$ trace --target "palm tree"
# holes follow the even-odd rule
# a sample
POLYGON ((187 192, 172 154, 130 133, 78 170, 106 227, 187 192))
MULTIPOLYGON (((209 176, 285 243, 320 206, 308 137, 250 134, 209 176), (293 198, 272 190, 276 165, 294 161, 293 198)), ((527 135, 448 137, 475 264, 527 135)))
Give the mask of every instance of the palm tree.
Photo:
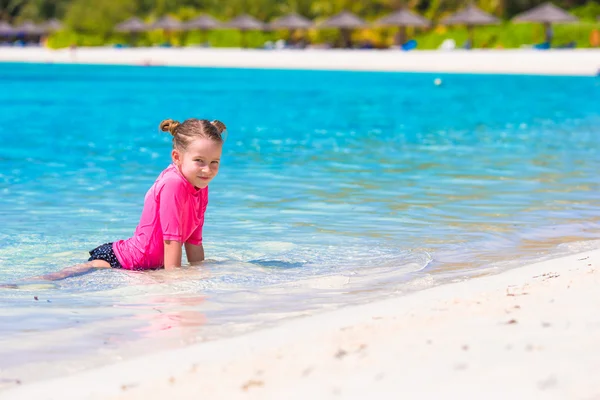
POLYGON ((26 4, 27 0, 0 0, 0 20, 6 20, 6 21, 10 20, 16 16, 21 8, 26 4))

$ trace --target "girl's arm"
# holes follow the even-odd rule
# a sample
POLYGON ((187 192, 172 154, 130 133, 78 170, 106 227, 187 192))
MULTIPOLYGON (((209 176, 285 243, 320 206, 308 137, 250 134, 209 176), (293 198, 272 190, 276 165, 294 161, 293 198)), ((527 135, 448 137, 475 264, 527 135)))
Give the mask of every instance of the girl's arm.
POLYGON ((185 246, 187 258, 189 263, 193 264, 204 260, 204 251, 203 246, 202 244, 196 245, 194 245, 190 243, 185 243, 185 246))
POLYGON ((171 240, 164 240, 164 268, 167 270, 173 269, 181 267, 182 253, 182 243, 177 241, 171 240))

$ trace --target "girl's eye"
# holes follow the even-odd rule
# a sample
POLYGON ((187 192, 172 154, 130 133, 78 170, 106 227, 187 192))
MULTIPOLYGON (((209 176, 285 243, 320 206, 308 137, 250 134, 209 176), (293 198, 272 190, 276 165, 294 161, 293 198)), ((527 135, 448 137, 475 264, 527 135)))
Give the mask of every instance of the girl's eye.
POLYGON ((219 164, 219 162, 218 161, 214 161, 211 163, 215 164, 219 164))

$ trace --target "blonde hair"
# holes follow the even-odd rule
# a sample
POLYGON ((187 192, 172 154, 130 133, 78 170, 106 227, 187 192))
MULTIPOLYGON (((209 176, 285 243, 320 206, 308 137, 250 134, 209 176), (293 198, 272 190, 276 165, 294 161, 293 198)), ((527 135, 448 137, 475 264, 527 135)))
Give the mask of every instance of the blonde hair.
POLYGON ((217 120, 210 121, 203 119, 198 119, 192 118, 184 121, 183 123, 170 119, 163 120, 159 125, 159 129, 164 132, 169 132, 173 137, 173 147, 180 150, 185 150, 192 140, 199 137, 210 139, 219 143, 223 143, 222 133, 226 130, 225 124, 217 120))

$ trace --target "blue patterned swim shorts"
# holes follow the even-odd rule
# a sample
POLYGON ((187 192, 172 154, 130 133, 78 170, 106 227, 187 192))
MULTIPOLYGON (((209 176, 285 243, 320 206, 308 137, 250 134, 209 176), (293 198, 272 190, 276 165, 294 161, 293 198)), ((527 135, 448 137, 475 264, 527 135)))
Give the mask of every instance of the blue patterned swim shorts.
POLYGON ((91 257, 87 261, 99 260, 103 260, 109 263, 112 268, 122 268, 122 267, 117 258, 113 250, 112 246, 112 242, 110 243, 106 243, 97 247, 89 252, 91 257))

